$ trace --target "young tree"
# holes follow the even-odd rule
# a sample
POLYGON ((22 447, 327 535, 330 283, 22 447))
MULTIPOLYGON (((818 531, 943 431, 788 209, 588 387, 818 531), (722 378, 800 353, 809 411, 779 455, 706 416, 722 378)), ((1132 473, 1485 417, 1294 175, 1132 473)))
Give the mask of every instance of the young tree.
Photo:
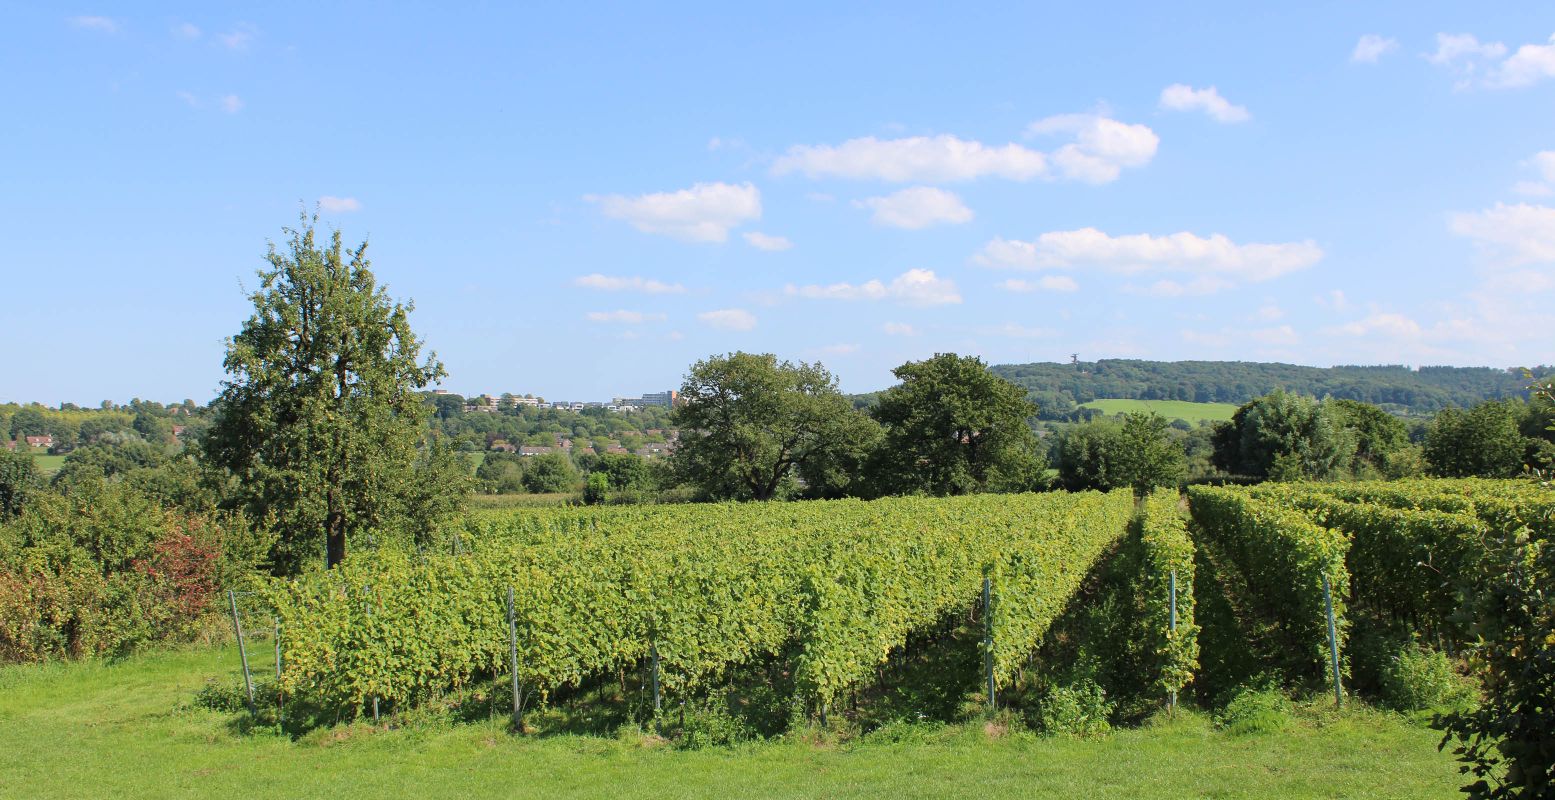
POLYGON ((290 229, 283 249, 270 244, 258 290, 250 296, 255 312, 228 342, 224 365, 229 376, 215 405, 216 419, 203 444, 207 461, 228 475, 231 501, 278 533, 274 567, 293 572, 324 543, 329 567, 345 559, 348 535, 371 530, 422 535, 448 504, 439 496, 460 492, 463 485, 447 483, 446 459, 423 456, 428 408, 417 391, 445 375, 434 354, 421 359, 422 342, 409 327, 412 305, 395 302, 376 282, 363 244, 347 252, 337 230, 323 246, 316 240, 316 218, 304 217, 298 229, 290 229))
POLYGON ((774 355, 737 352, 696 362, 679 391, 685 402, 674 411, 674 422, 683 430, 680 441, 671 459, 678 476, 712 498, 769 500, 797 484, 795 472, 820 461, 843 459, 867 439, 874 423, 856 411, 838 389, 835 378, 820 364, 779 362, 774 355))
POLYGON ((1039 481, 1045 464, 1038 451, 1036 437, 1025 421, 1037 411, 1026 399, 1024 389, 993 374, 979 358, 946 353, 920 362, 909 362, 893 371, 901 383, 883 392, 871 415, 885 427, 884 439, 871 462, 871 471, 882 493, 950 495, 982 491, 1027 489, 1039 481))

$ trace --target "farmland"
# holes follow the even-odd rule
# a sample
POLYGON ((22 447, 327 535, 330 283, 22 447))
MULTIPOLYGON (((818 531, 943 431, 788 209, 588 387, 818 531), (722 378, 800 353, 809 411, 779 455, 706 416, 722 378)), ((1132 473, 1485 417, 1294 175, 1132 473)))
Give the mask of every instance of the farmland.
POLYGON ((1182 419, 1195 425, 1205 421, 1214 422, 1230 420, 1240 406, 1232 403, 1207 403, 1165 400, 1100 399, 1081 404, 1081 408, 1095 409, 1107 415, 1117 415, 1137 412, 1156 413, 1169 420, 1182 419))

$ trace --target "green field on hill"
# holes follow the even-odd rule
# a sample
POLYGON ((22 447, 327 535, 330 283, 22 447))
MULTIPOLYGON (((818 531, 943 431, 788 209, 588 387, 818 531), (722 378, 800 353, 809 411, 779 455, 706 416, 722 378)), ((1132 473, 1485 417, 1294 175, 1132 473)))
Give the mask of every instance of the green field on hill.
MULTIPOLYGON (((1237 734, 1217 729, 1208 718, 1190 711, 1094 739, 1048 738, 973 725, 897 725, 846 743, 811 734, 730 748, 681 751, 640 736, 510 735, 500 721, 398 720, 381 728, 358 725, 320 730, 294 741, 270 732, 244 732, 244 712, 214 712, 194 702, 202 687, 238 683, 236 648, 222 645, 151 654, 118 661, 0 667, 0 797, 57 798, 96 797, 454 797, 911 797, 1328 798, 1451 798, 1460 782, 1452 757, 1435 749, 1439 734, 1403 717, 1361 709, 1337 712, 1319 701, 1301 708, 1286 730, 1237 734)), ((272 668, 263 640, 250 649, 256 672, 272 668)))
POLYGON ((1229 421, 1240 406, 1230 403, 1202 403, 1182 401, 1108 399, 1101 399, 1082 404, 1080 408, 1093 408, 1109 415, 1137 412, 1154 412, 1169 420, 1179 418, 1196 425, 1201 421, 1229 421))

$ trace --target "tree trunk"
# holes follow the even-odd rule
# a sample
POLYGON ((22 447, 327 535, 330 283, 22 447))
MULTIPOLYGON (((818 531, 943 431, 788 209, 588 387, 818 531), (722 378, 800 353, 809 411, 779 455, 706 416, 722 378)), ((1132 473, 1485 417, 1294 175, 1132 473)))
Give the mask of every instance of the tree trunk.
POLYGON ((333 568, 344 560, 346 553, 345 515, 340 505, 338 488, 332 484, 327 491, 326 539, 327 547, 327 568, 333 568))

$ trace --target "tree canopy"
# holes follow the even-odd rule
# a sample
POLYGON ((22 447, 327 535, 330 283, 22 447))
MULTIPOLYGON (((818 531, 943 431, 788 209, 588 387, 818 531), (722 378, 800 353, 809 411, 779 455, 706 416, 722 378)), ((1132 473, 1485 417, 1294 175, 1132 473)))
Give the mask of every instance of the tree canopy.
POLYGON ((449 495, 459 491, 449 451, 425 447, 427 409, 418 391, 445 374, 435 355, 421 356, 422 343, 408 324, 412 305, 393 301, 371 273, 366 242, 347 252, 337 230, 324 245, 317 240, 316 219, 305 217, 280 248, 271 243, 252 300, 254 313, 228 342, 224 364, 228 377, 215 404, 216 419, 204 443, 207 461, 230 476, 228 500, 280 534, 273 558, 278 569, 291 571, 325 547, 330 567, 345 559, 348 536, 365 531, 420 534, 450 507, 449 495))
POLYGON ((881 493, 951 495, 990 490, 1030 488, 1040 481, 1045 464, 1027 421, 1036 411, 1021 388, 995 375, 979 358, 946 353, 918 362, 909 362, 893 371, 901 383, 883 392, 870 414, 885 427, 883 440, 871 460, 871 473, 881 493))
POLYGON ((850 459, 870 438, 872 425, 838 390, 834 376, 819 364, 779 362, 774 355, 738 352, 697 362, 687 375, 680 391, 683 403, 675 412, 674 420, 683 430, 672 460, 677 475, 710 498, 766 500, 799 490, 798 472, 828 462, 850 459))

